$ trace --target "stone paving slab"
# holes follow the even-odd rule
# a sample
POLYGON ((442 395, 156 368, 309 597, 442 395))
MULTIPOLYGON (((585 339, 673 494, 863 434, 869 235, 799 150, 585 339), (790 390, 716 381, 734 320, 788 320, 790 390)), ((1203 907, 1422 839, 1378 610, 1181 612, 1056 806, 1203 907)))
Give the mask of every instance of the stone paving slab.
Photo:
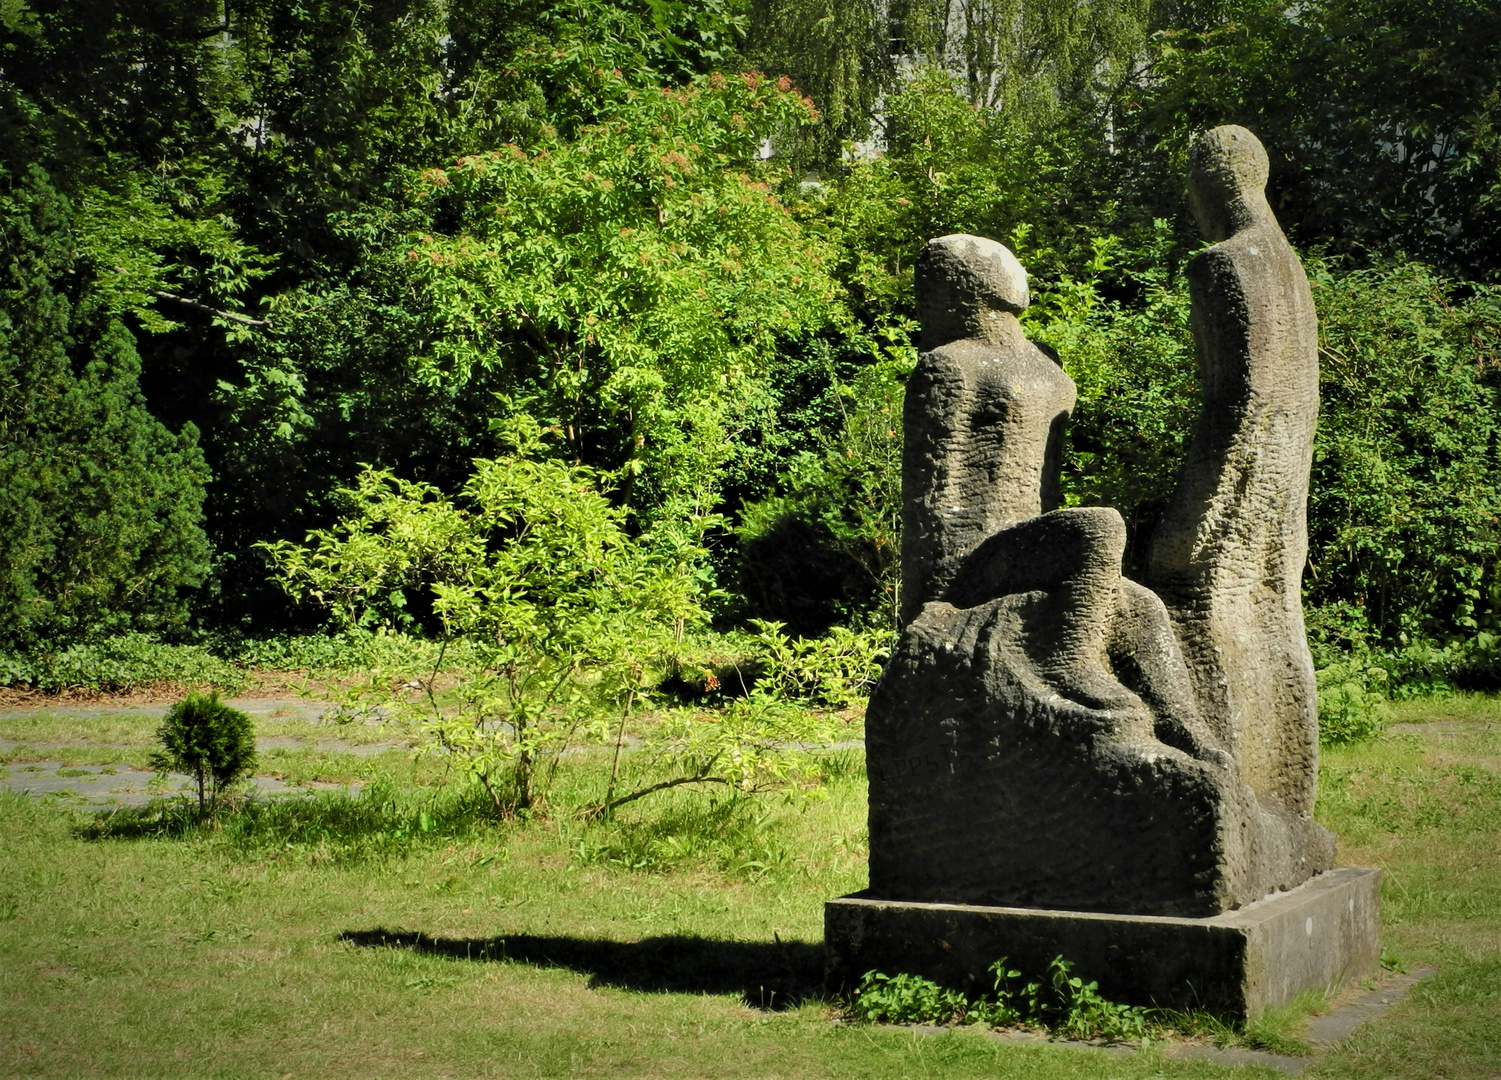
MULTIPOLYGON (((256 739, 257 751, 261 753, 274 750, 310 750, 326 753, 344 753, 359 757, 367 757, 393 750, 405 751, 411 748, 406 742, 388 741, 360 743, 334 738, 305 739, 294 736, 270 736, 256 739)), ((0 754, 6 754, 21 748, 41 752, 53 752, 72 749, 122 749, 122 743, 97 743, 82 739, 65 742, 40 742, 0 738, 0 754)))
MULTIPOLYGON (((302 719, 314 722, 324 722, 341 708, 336 704, 305 698, 278 698, 249 697, 227 699, 225 703, 256 718, 302 719)), ((128 715, 154 719, 164 716, 173 703, 161 702, 148 704, 84 704, 64 701, 57 704, 32 705, 22 708, 0 709, 0 720, 26 718, 40 713, 59 714, 80 717, 107 715, 128 715)))
MULTIPOLYGON (((402 740, 356 741, 331 734, 314 738, 291 735, 265 736, 257 739, 257 748, 261 753, 277 750, 310 750, 367 757, 393 750, 407 751, 411 743, 402 740)), ((333 723, 338 705, 301 698, 235 698, 227 703, 244 711, 254 719, 299 720, 318 725, 328 725, 334 732, 344 726, 333 723)), ((83 719, 126 715, 154 721, 164 716, 170 705, 162 703, 141 705, 84 705, 69 703, 60 705, 0 710, 0 733, 6 720, 25 719, 39 713, 83 719)), ((84 749, 117 749, 140 744, 97 740, 84 736, 58 742, 0 736, 0 754, 7 754, 21 748, 42 753, 84 749)))
POLYGON ((1437 974, 1437 968, 1429 966, 1415 966, 1410 972, 1389 974, 1376 988, 1352 996, 1325 1015, 1315 1017, 1309 1027, 1308 1038, 1315 1046, 1331 1045, 1345 1039, 1360 1025, 1377 1020, 1393 1005, 1405 998, 1416 984, 1437 974))
MULTIPOLYGON (((71 808, 100 811, 147 804, 151 799, 188 792, 194 787, 190 777, 172 773, 165 785, 158 782, 157 774, 125 763, 70 765, 51 759, 0 764, 0 788, 54 801, 71 808)), ((292 735, 261 736, 255 742, 261 754, 281 750, 306 750, 365 758, 388 752, 412 750, 409 740, 352 741, 334 734, 344 726, 333 721, 338 705, 304 698, 231 698, 227 703, 257 719, 300 720, 327 727, 330 734, 311 737, 292 735)), ((160 719, 171 706, 167 703, 141 704, 63 704, 0 709, 0 733, 6 720, 23 719, 42 713, 80 718, 128 715, 148 720, 160 719)), ((119 753, 127 746, 138 749, 142 743, 103 742, 81 737, 58 743, 0 736, 0 756, 23 748, 31 754, 54 755, 80 750, 119 753)), ((344 785, 321 783, 290 785, 272 776, 255 776, 252 783, 260 796, 283 797, 323 790, 342 790, 344 785)), ((864 746, 860 740, 836 743, 827 749, 850 749, 864 746)), ((564 753, 570 756, 598 749, 593 747, 573 747, 564 753)), ((626 740, 627 749, 635 749, 641 740, 631 735, 626 740)), ((357 792, 362 785, 352 784, 349 789, 357 792)))
MULTIPOLYGON (((71 809, 102 811, 146 805, 154 798, 170 797, 197 791, 193 779, 185 774, 171 773, 163 784, 156 773, 124 764, 66 766, 56 760, 5 765, 0 787, 38 798, 47 798, 71 809)), ((255 776, 252 781, 257 795, 265 797, 284 797, 308 794, 322 790, 344 790, 345 785, 316 782, 294 786, 272 776, 255 776)), ((359 791, 360 784, 347 785, 350 791, 359 791)))

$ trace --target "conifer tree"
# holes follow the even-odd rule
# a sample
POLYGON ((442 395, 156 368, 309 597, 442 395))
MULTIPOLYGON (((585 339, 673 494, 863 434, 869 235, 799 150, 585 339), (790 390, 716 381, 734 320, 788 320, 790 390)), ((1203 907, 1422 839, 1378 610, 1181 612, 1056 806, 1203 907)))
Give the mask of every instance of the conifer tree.
POLYGON ((172 632, 186 621, 186 591, 205 579, 209 550, 200 524, 207 470, 191 424, 175 435, 148 413, 138 385, 140 362, 130 330, 97 296, 73 249, 68 200, 53 188, 39 169, 19 176, 0 171, 0 645, 13 648, 42 647, 109 631, 172 632))

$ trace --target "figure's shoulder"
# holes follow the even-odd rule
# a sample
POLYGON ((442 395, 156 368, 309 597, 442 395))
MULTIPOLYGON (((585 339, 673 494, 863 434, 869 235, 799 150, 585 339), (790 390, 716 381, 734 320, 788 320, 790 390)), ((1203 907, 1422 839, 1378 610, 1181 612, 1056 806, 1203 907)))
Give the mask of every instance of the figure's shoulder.
POLYGON ((1213 270, 1225 267, 1250 267, 1297 257, 1280 229, 1258 225, 1243 229, 1225 240, 1205 248, 1191 258, 1188 269, 1213 270))
POLYGON ((1062 370, 1057 356, 1027 338, 1020 337, 1003 345, 977 338, 959 339, 921 353, 914 375, 939 376, 945 372, 1028 372, 1037 367, 1062 370))
POLYGON ((1239 253, 1235 236, 1215 244, 1198 251, 1187 262, 1187 272, 1191 275, 1199 275, 1210 274, 1221 268, 1233 266, 1239 253))
POLYGON ((936 367, 971 367, 979 365, 989 366, 1030 355, 1037 347, 1031 342, 1019 336, 1016 340, 1000 343, 978 338, 964 338, 954 340, 920 354, 919 365, 926 364, 936 367))
POLYGON ((962 386, 988 397, 1020 395, 1065 403, 1061 406, 1068 409, 1076 392, 1073 383, 1057 359, 1026 338, 1020 337, 1004 345, 978 339, 960 339, 923 353, 908 383, 909 397, 948 394, 962 386))
POLYGON ((1240 233, 1196 253, 1187 263, 1186 274, 1191 292, 1207 299, 1218 295, 1237 296, 1245 292, 1248 280, 1264 275, 1266 266, 1258 245, 1248 240, 1244 233, 1240 233))
POLYGON ((942 378, 948 374, 958 374, 976 367, 988 347, 984 343, 966 339, 959 339, 921 352, 911 378, 942 378))

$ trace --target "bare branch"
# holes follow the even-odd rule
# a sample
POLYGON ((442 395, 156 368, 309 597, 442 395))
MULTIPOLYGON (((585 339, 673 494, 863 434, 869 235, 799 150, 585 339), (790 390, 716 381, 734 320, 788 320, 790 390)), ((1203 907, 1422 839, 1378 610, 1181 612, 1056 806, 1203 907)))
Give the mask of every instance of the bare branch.
POLYGON ((727 778, 707 775, 707 768, 696 775, 680 777, 654 784, 613 800, 591 809, 584 814, 585 820, 591 820, 607 814, 618 807, 658 791, 698 783, 714 783, 727 785, 731 783, 727 778))
POLYGON ((265 327, 270 325, 270 321, 258 319, 238 313, 228 312, 215 308, 198 300, 161 290, 155 290, 154 295, 159 298, 172 301, 176 303, 245 325, 253 327, 265 327))

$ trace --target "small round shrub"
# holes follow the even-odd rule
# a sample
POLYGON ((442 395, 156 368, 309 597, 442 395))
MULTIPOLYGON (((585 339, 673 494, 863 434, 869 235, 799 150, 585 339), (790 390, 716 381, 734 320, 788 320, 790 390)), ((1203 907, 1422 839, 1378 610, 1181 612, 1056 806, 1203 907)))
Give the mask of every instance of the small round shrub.
POLYGON ((254 728, 249 714, 221 702, 216 691, 209 694, 193 692, 167 712, 157 734, 163 749, 153 754, 150 765, 161 772, 176 771, 192 775, 196 781, 200 816, 214 812, 220 793, 253 770, 256 759, 254 728))

